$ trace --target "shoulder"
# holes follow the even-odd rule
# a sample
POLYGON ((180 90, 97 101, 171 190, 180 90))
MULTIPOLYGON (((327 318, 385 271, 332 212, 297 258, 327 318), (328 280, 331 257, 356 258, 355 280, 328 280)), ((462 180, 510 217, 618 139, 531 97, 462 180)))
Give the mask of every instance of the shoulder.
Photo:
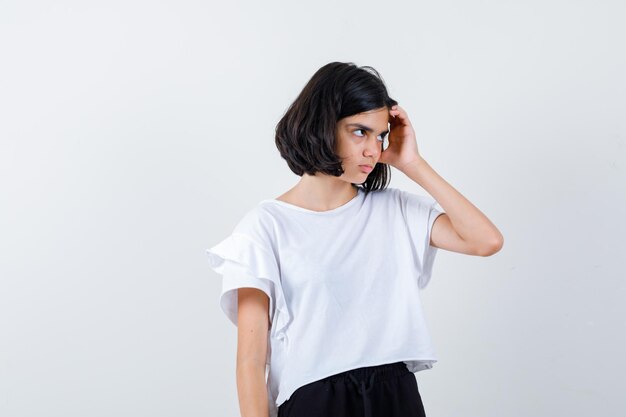
POLYGON ((373 201, 398 201, 400 197, 400 193, 403 191, 394 187, 385 187, 384 189, 376 190, 372 191, 368 193, 368 197, 373 201))
POLYGON ((437 200, 428 195, 423 195, 393 187, 387 187, 385 190, 379 190, 374 192, 373 198, 379 200, 379 205, 384 206, 386 210, 399 210, 405 216, 412 216, 416 213, 423 215, 428 215, 432 210, 443 211, 438 208, 437 200))
POLYGON ((436 200, 429 196, 415 193, 400 189, 396 189, 394 188, 392 192, 393 198, 397 199, 401 203, 404 205, 423 206, 431 206, 436 203, 436 200))
POLYGON ((233 234, 245 235, 250 238, 259 243, 267 244, 274 240, 273 238, 274 222, 271 214, 267 209, 265 205, 261 202, 254 207, 245 212, 244 214, 234 227, 233 234))

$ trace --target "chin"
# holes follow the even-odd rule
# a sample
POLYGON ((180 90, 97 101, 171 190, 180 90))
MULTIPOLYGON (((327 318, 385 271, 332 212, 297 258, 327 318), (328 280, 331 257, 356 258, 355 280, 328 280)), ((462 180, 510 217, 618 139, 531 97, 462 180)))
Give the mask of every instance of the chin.
POLYGON ((371 173, 366 173, 360 172, 359 168, 354 174, 350 176, 345 178, 345 181, 349 182, 352 184, 363 184, 371 173))
POLYGON ((368 175, 364 174, 366 175, 359 176, 356 178, 355 179, 353 182, 357 184, 362 184, 367 181, 368 177, 368 175))

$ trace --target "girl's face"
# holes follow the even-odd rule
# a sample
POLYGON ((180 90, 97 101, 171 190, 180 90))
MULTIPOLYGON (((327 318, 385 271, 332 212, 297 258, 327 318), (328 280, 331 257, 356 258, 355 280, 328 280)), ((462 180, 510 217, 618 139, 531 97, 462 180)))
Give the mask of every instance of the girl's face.
POLYGON ((345 172, 340 178, 352 183, 363 183, 378 161, 382 152, 384 139, 388 133, 390 116, 388 107, 380 108, 343 118, 337 122, 335 134, 336 138, 335 152, 342 160, 342 166, 345 172), (370 165, 371 169, 365 165, 370 165))

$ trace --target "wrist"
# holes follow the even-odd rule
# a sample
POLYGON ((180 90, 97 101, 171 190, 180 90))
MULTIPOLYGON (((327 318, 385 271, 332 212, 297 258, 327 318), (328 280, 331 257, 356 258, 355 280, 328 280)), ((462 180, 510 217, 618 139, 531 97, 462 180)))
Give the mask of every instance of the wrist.
POLYGON ((402 163, 402 165, 398 167, 398 170, 404 173, 408 170, 413 170, 418 169, 427 162, 419 155, 417 157, 407 162, 402 163))

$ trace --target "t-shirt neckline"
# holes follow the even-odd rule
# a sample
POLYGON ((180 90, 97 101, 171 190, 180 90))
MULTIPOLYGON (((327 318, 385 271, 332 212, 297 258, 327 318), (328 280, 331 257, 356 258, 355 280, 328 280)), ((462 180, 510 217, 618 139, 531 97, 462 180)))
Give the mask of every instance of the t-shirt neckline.
POLYGON ((319 215, 325 215, 334 214, 345 210, 353 205, 358 201, 361 196, 363 192, 361 187, 357 187, 357 194, 350 200, 342 205, 330 210, 318 211, 312 210, 283 201, 275 199, 267 199, 262 202, 269 202, 285 207, 293 209, 299 211, 312 214, 319 215))

